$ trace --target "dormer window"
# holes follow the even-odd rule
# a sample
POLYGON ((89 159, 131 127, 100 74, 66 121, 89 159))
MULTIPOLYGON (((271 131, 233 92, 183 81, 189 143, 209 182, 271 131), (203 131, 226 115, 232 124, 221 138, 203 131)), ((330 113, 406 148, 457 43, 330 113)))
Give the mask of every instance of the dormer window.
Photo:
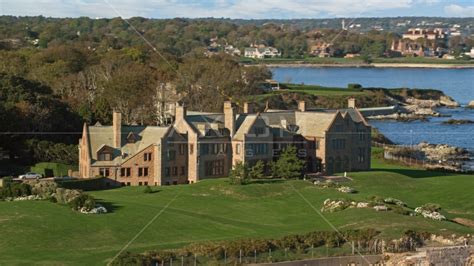
POLYGON ((132 132, 130 132, 127 136, 127 143, 134 144, 132 143, 136 143, 137 139, 136 135, 132 132))
POLYGON ((113 153, 114 149, 108 146, 104 145, 97 151, 97 160, 100 161, 112 161, 113 159, 113 153))
POLYGON ((112 154, 107 152, 102 152, 98 154, 98 160, 101 161, 111 161, 112 159, 112 154))

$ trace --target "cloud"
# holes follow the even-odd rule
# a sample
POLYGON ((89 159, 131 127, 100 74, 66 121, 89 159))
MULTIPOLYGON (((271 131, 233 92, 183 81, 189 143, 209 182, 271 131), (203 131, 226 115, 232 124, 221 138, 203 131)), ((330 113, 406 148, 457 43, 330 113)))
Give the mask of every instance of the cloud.
POLYGON ((124 17, 130 17, 135 16, 169 18, 174 17, 218 17, 241 18, 306 18, 329 17, 353 17, 373 15, 381 12, 395 10, 407 10, 417 5, 427 4, 432 5, 437 3, 441 0, 399 0, 395 1, 379 0, 258 0, 15 0, 7 2, 0 0, 2 4, 2 14, 21 15, 39 15, 59 17, 75 17, 79 16, 100 17, 116 17, 120 15, 124 17))
POLYGON ((444 10, 447 15, 455 17, 474 17, 474 6, 462 6, 454 4, 450 4, 452 5, 445 6, 444 10))

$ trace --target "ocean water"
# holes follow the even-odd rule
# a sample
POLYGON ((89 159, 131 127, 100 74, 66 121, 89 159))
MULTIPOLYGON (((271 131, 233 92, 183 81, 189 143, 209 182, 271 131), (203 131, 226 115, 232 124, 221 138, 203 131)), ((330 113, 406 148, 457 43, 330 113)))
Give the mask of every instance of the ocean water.
MULTIPOLYGON (((358 83, 366 87, 402 88, 437 89, 441 90, 464 106, 474 99, 474 69, 436 69, 380 68, 323 68, 301 67, 299 68, 276 68, 272 69, 275 79, 281 82, 287 82, 339 87, 345 87, 350 83, 358 83)), ((450 115, 452 117, 430 118, 428 122, 415 121, 411 122, 383 121, 368 121, 371 125, 376 127, 384 134, 396 143, 405 144, 417 144, 423 141, 436 144, 448 144, 466 148, 474 152, 474 124, 458 125, 443 125, 443 121, 451 119, 465 119, 474 120, 474 110, 462 107, 453 109, 443 108, 439 110, 442 114, 450 115)))

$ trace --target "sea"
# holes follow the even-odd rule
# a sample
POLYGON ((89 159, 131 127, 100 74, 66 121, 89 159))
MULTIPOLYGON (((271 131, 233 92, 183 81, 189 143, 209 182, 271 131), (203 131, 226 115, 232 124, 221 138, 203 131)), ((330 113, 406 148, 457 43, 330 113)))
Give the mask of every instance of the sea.
POLYGON ((427 142, 435 144, 447 144, 465 148, 474 153, 474 124, 456 125, 446 125, 441 122, 451 119, 461 119, 474 120, 474 109, 464 108, 468 103, 474 100, 474 69, 447 69, 415 68, 347 68, 325 67, 279 67, 272 69, 274 79, 280 82, 317 85, 332 87, 346 87, 350 83, 357 83, 365 87, 402 88, 435 89, 442 90, 446 95, 450 96, 462 105, 462 107, 452 109, 440 108, 440 112, 451 117, 430 118, 427 122, 417 121, 408 122, 386 121, 368 121, 371 125, 377 128, 385 135, 397 144, 413 145, 422 142, 427 142))

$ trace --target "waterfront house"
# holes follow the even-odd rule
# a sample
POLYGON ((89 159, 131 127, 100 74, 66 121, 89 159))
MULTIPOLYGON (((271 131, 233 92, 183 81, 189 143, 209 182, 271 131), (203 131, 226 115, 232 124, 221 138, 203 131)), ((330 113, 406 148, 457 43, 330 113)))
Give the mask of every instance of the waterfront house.
POLYGON ((271 47, 252 47, 248 48, 245 48, 244 52, 244 56, 250 58, 260 59, 267 58, 280 57, 281 55, 281 51, 280 53, 278 49, 271 47))
POLYGON ((274 110, 268 109, 264 112, 256 112, 253 104, 245 103, 240 114, 236 112, 236 106, 230 102, 224 102, 223 113, 188 112, 183 105, 177 104, 175 110, 175 120, 173 124, 165 127, 153 126, 138 126, 122 125, 121 113, 113 112, 113 126, 91 125, 84 124, 82 136, 79 142, 79 174, 81 178, 88 178, 102 176, 122 185, 165 185, 195 183, 200 180, 227 176, 234 165, 239 162, 252 165, 259 161, 266 163, 278 159, 279 153, 290 144, 296 146, 301 159, 306 160, 307 172, 323 172, 330 174, 337 172, 364 170, 370 169, 370 136, 371 128, 355 106, 355 100, 351 99, 347 109, 335 110, 311 109, 306 107, 306 102, 300 101, 297 110, 274 110))

